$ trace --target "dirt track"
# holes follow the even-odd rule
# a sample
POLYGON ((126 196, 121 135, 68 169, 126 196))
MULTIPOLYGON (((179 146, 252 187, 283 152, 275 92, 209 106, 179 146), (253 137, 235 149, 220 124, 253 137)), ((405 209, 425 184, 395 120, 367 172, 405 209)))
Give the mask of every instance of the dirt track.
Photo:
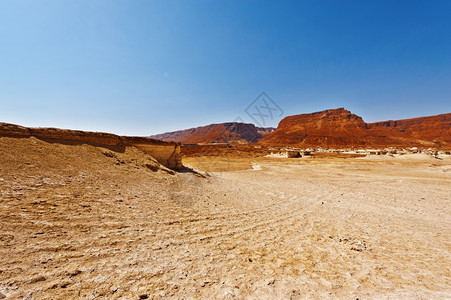
POLYGON ((451 158, 440 160, 420 155, 380 159, 272 159, 268 158, 240 159, 193 158, 185 160, 185 164, 213 172, 205 178, 189 172, 173 175, 156 167, 148 157, 134 148, 127 148, 124 153, 111 153, 96 147, 48 144, 38 140, 0 138, 0 292, 12 299, 27 297, 31 299, 110 298, 134 299, 143 298, 245 298, 266 299, 341 298, 345 299, 388 298, 393 299, 406 298, 423 299, 451 297, 451 158))

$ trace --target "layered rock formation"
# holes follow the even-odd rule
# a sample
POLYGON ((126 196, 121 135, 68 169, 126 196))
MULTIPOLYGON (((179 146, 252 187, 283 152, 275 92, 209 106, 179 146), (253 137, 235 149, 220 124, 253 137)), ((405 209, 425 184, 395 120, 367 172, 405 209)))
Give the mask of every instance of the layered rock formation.
POLYGON ((343 108, 338 108, 307 114, 296 115, 287 117, 282 120, 275 131, 258 142, 262 144, 273 146, 291 146, 307 148, 312 147, 332 148, 383 147, 426 147, 451 148, 451 114, 395 121, 389 121, 373 123, 365 123, 362 118, 343 108))
POLYGON ((433 143, 447 148, 451 148, 451 113, 433 116, 399 120, 394 120, 372 123, 368 124, 369 128, 374 131, 378 130, 382 131, 397 132, 416 139, 432 142, 433 143))
POLYGON ((257 127, 252 124, 232 122, 228 123, 213 124, 205 126, 172 132, 165 133, 151 136, 151 138, 168 141, 180 142, 184 144, 220 143, 250 143, 258 141, 275 130, 275 128, 267 128, 257 127))
POLYGON ((123 152, 126 146, 133 146, 152 156, 160 163, 166 167, 173 169, 180 169, 182 166, 180 148, 180 144, 173 142, 165 142, 149 138, 141 137, 132 137, 120 136, 112 134, 99 132, 90 132, 71 130, 67 130, 52 128, 29 128, 7 123, 0 123, 0 137, 6 137, 25 138, 34 137, 47 142, 67 144, 86 144, 104 147, 114 151, 123 152))

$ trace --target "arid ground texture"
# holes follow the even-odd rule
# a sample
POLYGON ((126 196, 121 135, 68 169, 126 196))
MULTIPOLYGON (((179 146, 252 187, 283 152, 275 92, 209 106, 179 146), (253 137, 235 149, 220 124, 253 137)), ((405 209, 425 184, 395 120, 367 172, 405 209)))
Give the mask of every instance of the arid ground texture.
POLYGON ((299 158, 185 156, 183 162, 188 168, 175 172, 164 167, 146 153, 130 145, 118 151, 92 145, 51 143, 33 137, 24 138, 0 137, 0 298, 15 299, 355 299, 451 299, 451 157, 447 155, 434 156, 422 154, 371 156, 352 158, 305 157, 299 158))

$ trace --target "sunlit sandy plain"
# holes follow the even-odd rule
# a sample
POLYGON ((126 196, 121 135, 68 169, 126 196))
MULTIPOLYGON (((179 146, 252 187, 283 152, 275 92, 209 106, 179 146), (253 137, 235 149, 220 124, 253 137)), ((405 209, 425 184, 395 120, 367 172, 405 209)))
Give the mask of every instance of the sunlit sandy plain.
POLYGON ((48 143, 35 139, 0 138, 0 295, 12 299, 71 299, 78 298, 131 299, 162 298, 185 299, 331 299, 443 299, 451 297, 451 158, 447 156, 434 157, 425 155, 377 156, 344 159, 336 158, 184 158, 184 164, 200 172, 173 173, 165 168, 148 168, 153 160, 135 148, 127 148, 123 154, 87 145, 75 146, 48 143))

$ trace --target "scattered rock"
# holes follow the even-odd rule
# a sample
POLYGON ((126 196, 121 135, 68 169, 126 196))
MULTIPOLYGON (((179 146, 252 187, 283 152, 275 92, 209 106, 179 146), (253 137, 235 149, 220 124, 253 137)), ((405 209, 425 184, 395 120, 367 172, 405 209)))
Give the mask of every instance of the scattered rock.
POLYGON ((102 151, 102 155, 103 154, 108 157, 112 158, 116 158, 117 156, 111 151, 102 151))
POLYGON ((35 283, 44 281, 47 279, 43 276, 39 276, 34 278, 29 282, 31 283, 35 283))
POLYGON ((364 249, 353 247, 351 247, 351 250, 359 252, 362 252, 363 250, 364 249))
POLYGON ((152 171, 155 172, 159 170, 160 168, 158 164, 154 163, 146 163, 145 166, 146 167, 152 171))
POLYGON ((204 287, 210 283, 211 283, 211 280, 208 279, 204 280, 204 281, 201 285, 201 287, 204 287))
POLYGON ((290 298, 288 299, 296 299, 301 296, 301 295, 300 291, 293 289, 295 290, 292 290, 290 294, 290 298))
POLYGON ((67 274, 72 277, 73 277, 78 275, 82 273, 82 271, 80 270, 76 270, 67 274))

